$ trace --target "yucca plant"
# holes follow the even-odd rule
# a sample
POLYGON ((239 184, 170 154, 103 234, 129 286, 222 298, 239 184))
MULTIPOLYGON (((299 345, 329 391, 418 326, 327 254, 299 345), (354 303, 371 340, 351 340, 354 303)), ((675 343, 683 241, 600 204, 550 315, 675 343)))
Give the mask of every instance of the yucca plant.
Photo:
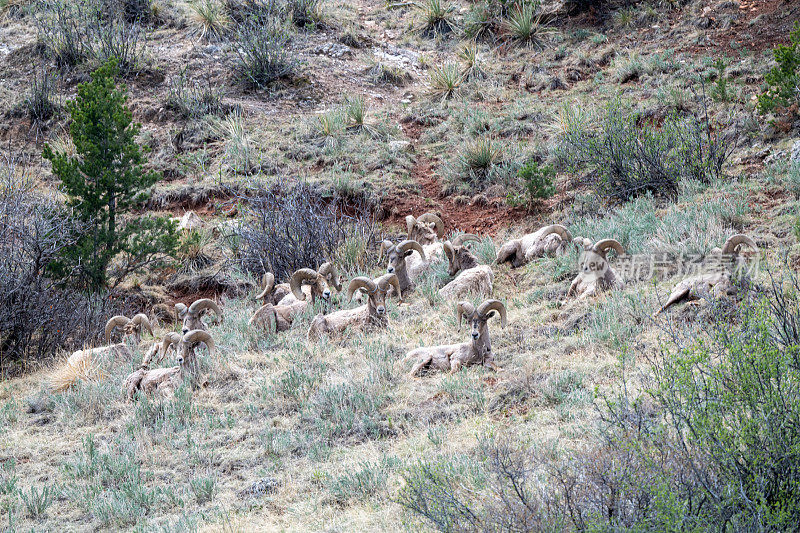
POLYGON ((358 96, 351 96, 345 97, 343 108, 347 123, 347 128, 350 129, 360 130, 365 128, 366 104, 365 99, 360 95, 358 96))
POLYGON ((439 67, 432 67, 430 75, 430 91, 433 96, 438 97, 442 100, 450 99, 454 96, 460 87, 463 81, 463 74, 458 64, 449 62, 439 67))
POLYGON ((452 17, 454 11, 454 7, 443 3, 442 0, 423 0, 414 4, 419 13, 422 20, 421 30, 423 34, 431 36, 442 35, 450 32, 456 27, 452 17))
POLYGON ((467 80, 474 79, 482 79, 485 75, 478 55, 477 44, 473 41, 468 41, 460 48, 457 56, 462 64, 462 77, 467 80))
POLYGON ((218 40, 222 38, 228 30, 231 24, 231 20, 222 4, 214 0, 199 0, 189 4, 191 11, 191 20, 196 26, 196 32, 202 40, 218 40))
POLYGON ((515 9, 510 12, 508 18, 504 23, 504 27, 512 40, 522 45, 531 46, 535 48, 542 49, 546 47, 546 37, 553 32, 553 29, 543 24, 543 19, 541 14, 537 13, 537 5, 532 3, 517 4, 515 9))
POLYGON ((467 172, 474 177, 484 177, 488 174, 492 167, 499 163, 502 158, 502 148, 489 138, 485 137, 481 137, 473 141, 469 142, 459 151, 458 160, 463 171, 467 172))

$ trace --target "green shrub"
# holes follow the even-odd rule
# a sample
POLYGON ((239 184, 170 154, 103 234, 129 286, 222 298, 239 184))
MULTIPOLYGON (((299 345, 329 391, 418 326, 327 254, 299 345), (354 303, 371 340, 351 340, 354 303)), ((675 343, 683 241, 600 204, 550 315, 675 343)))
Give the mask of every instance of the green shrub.
POLYGON ((519 169, 517 175, 521 181, 528 197, 530 203, 538 199, 548 198, 554 195, 556 190, 554 183, 555 172, 551 165, 541 165, 535 161, 531 161, 519 169))
POLYGON ((767 112, 781 108, 788 108, 793 104, 800 103, 800 48, 800 23, 796 23, 790 34, 790 45, 780 45, 772 52, 777 65, 765 75, 766 88, 758 98, 758 107, 761 112, 767 112))
POLYGON ((159 180, 158 174, 144 171, 146 159, 136 140, 141 125, 133 122, 131 112, 126 106, 126 87, 117 88, 114 79, 118 67, 115 59, 92 73, 92 81, 78 85, 77 98, 66 104, 71 117, 70 133, 78 155, 53 151, 49 145, 45 146, 43 157, 52 163, 54 173, 61 181, 68 205, 88 228, 80 234, 76 244, 66 249, 62 260, 53 266, 62 275, 69 270, 77 270, 80 283, 96 291, 107 286, 110 262, 119 256, 124 256, 124 262, 113 272, 115 284, 121 282, 127 274, 145 266, 152 266, 159 257, 173 252, 177 244, 177 230, 168 219, 151 217, 125 221, 122 217, 130 213, 146 199, 149 188, 159 180))
POLYGON ((720 58, 715 61, 713 65, 717 72, 716 75, 716 80, 709 92, 712 99, 721 102, 727 102, 731 100, 731 96, 728 89, 726 72, 727 65, 724 60, 720 58))

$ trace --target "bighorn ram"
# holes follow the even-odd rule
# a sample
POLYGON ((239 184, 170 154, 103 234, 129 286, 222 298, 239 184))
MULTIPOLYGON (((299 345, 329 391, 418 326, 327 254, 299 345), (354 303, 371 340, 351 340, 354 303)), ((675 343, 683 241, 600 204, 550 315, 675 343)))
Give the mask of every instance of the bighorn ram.
POLYGON ((367 304, 351 309, 343 310, 326 315, 316 315, 308 331, 308 341, 313 342, 321 338, 323 334, 340 334, 347 328, 351 326, 364 328, 369 327, 385 327, 387 323, 386 310, 386 298, 390 288, 394 289, 393 293, 401 297, 400 283, 397 274, 386 274, 373 280, 367 277, 362 276, 354 278, 350 283, 348 289, 348 301, 350 301, 356 291, 361 290, 367 294, 368 298, 367 304))
POLYGON ((131 335, 137 345, 139 343, 143 329, 147 330, 153 336, 153 328, 147 316, 143 313, 139 313, 129 320, 126 316, 119 315, 115 316, 108 320, 105 327, 105 341, 109 342, 113 329, 120 328, 125 336, 131 335))
POLYGON ((154 346, 145 356, 141 366, 127 377, 123 386, 125 391, 127 400, 132 401, 137 390, 147 394, 157 393, 163 397, 170 397, 184 381, 188 381, 194 389, 201 384, 200 363, 195 350, 200 343, 204 343, 209 351, 209 355, 213 355, 215 347, 212 337, 207 331, 199 330, 192 330, 182 335, 175 333, 170 333, 164 338, 161 348, 161 360, 165 356, 170 347, 176 348, 176 358, 177 366, 165 368, 149 369, 151 360, 158 352, 158 345, 154 346))
POLYGON ((188 308, 185 304, 179 303, 175 305, 176 312, 179 319, 183 320, 182 332, 185 334, 192 330, 201 330, 206 331, 207 327, 202 320, 202 318, 210 308, 218 317, 222 318, 222 312, 218 305, 212 299, 204 298, 193 302, 188 308))
POLYGON ((472 340, 464 343, 431 347, 423 347, 411 351, 405 356, 404 361, 415 357, 419 359, 410 372, 410 376, 415 377, 423 368, 429 368, 445 371, 456 372, 463 366, 481 364, 495 371, 499 369, 495 363, 491 345, 487 322, 496 313, 500 315, 501 325, 505 329, 507 319, 505 305, 498 300, 490 299, 485 301, 476 308, 470 302, 459 302, 456 311, 460 330, 462 318, 466 318, 467 322, 471 324, 471 334, 472 340))
POLYGON ((610 248, 620 254, 624 254, 624 249, 620 243, 613 239, 605 239, 593 244, 588 238, 575 238, 576 243, 584 248, 581 258, 580 271, 573 281, 566 295, 576 295, 581 299, 596 295, 599 291, 615 288, 621 288, 625 285, 618 277, 609 264, 607 258, 607 253, 610 248))
POLYGON ((497 256, 497 263, 510 262, 513 268, 517 268, 526 264, 535 258, 541 257, 545 255, 554 255, 562 253, 566 248, 567 244, 573 240, 569 231, 563 225, 555 224, 541 228, 535 232, 507 242, 499 250, 497 256))
POLYGON ((479 265, 477 259, 466 246, 465 242, 481 240, 476 236, 471 234, 465 234, 455 237, 452 242, 448 241, 444 243, 444 250, 449 261, 449 275, 459 275, 439 290, 439 295, 448 300, 456 300, 472 294, 484 297, 491 295, 493 288, 493 270, 487 265, 479 265))
POLYGON ((426 213, 417 218, 411 215, 406 216, 407 236, 407 240, 415 240, 422 245, 426 245, 435 243, 444 235, 444 224, 440 217, 431 213, 426 213))
POLYGON ((308 268, 299 269, 293 276, 297 276, 302 272, 301 277, 307 289, 303 290, 301 286, 301 293, 296 293, 291 284, 291 279, 289 285, 289 293, 278 301, 277 305, 288 306, 300 300, 305 300, 307 295, 311 295, 313 301, 317 297, 321 297, 329 301, 331 297, 331 286, 340 292, 342 287, 337 270, 331 262, 325 262, 319 267, 318 271, 308 268))
POLYGON ((396 245, 388 240, 384 240, 381 244, 379 256, 379 261, 385 253, 387 260, 387 273, 397 275, 402 294, 406 294, 413 286, 415 280, 424 269, 417 265, 422 265, 427 266, 425 250, 417 241, 411 240, 406 240, 402 241, 396 245), (411 264, 407 264, 407 260, 414 252, 418 253, 422 261, 415 261, 411 264), (413 274, 411 271, 413 266, 413 274))
POLYGON ((283 304, 290 297, 288 296, 282 299, 279 305, 267 304, 258 309, 249 321, 251 326, 258 324, 266 325, 268 331, 272 330, 274 322, 275 332, 285 331, 289 329, 295 317, 304 311, 309 304, 309 300, 302 289, 304 284, 310 285, 310 301, 314 302, 318 298, 330 299, 330 290, 322 266, 319 272, 306 268, 299 269, 291 276, 289 284, 293 298, 289 304, 283 304))
POLYGON ((671 306, 684 301, 693 301, 710 296, 717 298, 730 295, 735 293, 735 287, 732 282, 732 276, 741 259, 739 247, 745 245, 758 252, 757 244, 748 236, 741 234, 736 234, 729 238, 724 244, 722 248, 715 247, 710 254, 713 258, 719 260, 720 271, 703 274, 684 279, 675 286, 666 302, 653 316, 657 316, 671 306), (730 257, 732 264, 726 264, 726 259, 730 257))
POLYGON ((291 290, 288 283, 282 283, 275 286, 275 278, 273 274, 267 271, 262 278, 262 282, 263 290, 255 298, 262 301, 262 305, 271 304, 276 305, 287 295, 291 293, 291 290))

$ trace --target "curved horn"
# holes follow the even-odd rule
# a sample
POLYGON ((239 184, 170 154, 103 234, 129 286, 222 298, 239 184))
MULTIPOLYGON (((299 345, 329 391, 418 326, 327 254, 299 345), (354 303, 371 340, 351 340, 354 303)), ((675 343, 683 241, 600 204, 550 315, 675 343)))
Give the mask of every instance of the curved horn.
POLYGON ((175 306, 176 315, 178 319, 183 319, 188 311, 188 308, 185 304, 181 303, 176 303, 175 306))
POLYGON ((302 268, 293 273, 290 279, 290 287, 293 294, 298 300, 305 300, 306 296, 302 291, 302 285, 304 281, 315 281, 319 275, 317 272, 309 268, 302 268))
POLYGON ((378 262, 383 257, 384 253, 391 249, 394 245, 391 240, 385 239, 381 242, 380 250, 379 251, 378 262))
POLYGON ((415 250, 420 254, 423 261, 426 260, 425 252, 421 245, 417 241, 413 240, 404 240, 397 245, 397 249, 400 253, 404 253, 410 250, 415 250))
POLYGON ((390 286, 394 287, 398 299, 402 300, 402 296, 399 279, 396 274, 392 273, 390 274, 385 274, 375 280, 378 288, 382 291, 387 292, 390 286))
POLYGON ((377 289, 377 285, 369 278, 365 276, 360 276, 352 279, 348 287, 348 301, 350 301, 357 290, 362 288, 367 290, 367 292, 372 293, 377 289))
POLYGON ((593 246, 594 251, 605 254, 606 251, 610 248, 614 250, 621 255, 625 253, 623 247, 617 240, 613 239, 604 239, 598 242, 593 246))
POLYGON ((151 324, 147 316, 143 313, 136 314, 131 320, 132 323, 139 327, 144 327, 148 331, 151 336, 153 335, 153 329, 151 324))
POLYGON ((751 247, 754 251, 758 252, 758 247, 754 240, 743 234, 736 234, 727 239, 722 248, 722 254, 727 255, 735 253, 737 246, 745 244, 751 247))
POLYGON ((199 330, 193 330, 186 333, 181 340, 187 344, 196 344, 201 342, 206 344, 210 355, 213 355, 215 349, 215 345, 212 337, 207 331, 199 330))
POLYGON ((222 312, 216 303, 212 300, 207 298, 203 298, 192 303, 188 309, 188 313, 193 315, 197 315, 202 311, 206 309, 210 309, 214 311, 216 315, 220 317, 222 316, 222 312))
POLYGON ((452 240, 454 246, 460 246, 464 245, 464 243, 472 241, 476 242, 480 242, 481 238, 476 235, 468 233, 464 233, 457 236, 452 240))
POLYGON ((566 227, 562 225, 558 224, 552 224, 541 229, 542 233, 541 237, 543 238, 553 233, 557 233, 565 242, 571 242, 573 239, 572 235, 566 227))
POLYGON ((443 248, 446 256, 450 265, 452 266, 455 254, 455 251, 453 245, 450 241, 445 241, 443 244, 443 248))
POLYGON ((121 327, 128 324, 132 321, 126 317, 121 315, 117 315, 108 320, 105 327, 105 340, 108 344, 112 331, 117 327, 121 327))
POLYGON ((426 213, 417 218, 417 222, 430 223, 435 223, 435 231, 438 238, 442 237, 444 233, 444 223, 440 217, 432 213, 426 213))
POLYGON ((162 341, 161 351, 162 351, 161 357, 159 361, 165 357, 169 348, 174 345, 180 343, 181 339, 181 335, 176 332, 171 332, 166 334, 162 341))
POLYGON ((458 327, 460 331, 463 316, 467 318, 467 321, 473 315, 475 311, 475 307, 471 302, 463 301, 458 303, 456 310, 456 314, 458 319, 458 327))
POLYGON ((266 298, 268 294, 270 294, 274 288, 275 283, 275 279, 274 275, 270 272, 266 272, 262 278, 262 282, 263 288, 262 292, 254 298, 258 300, 266 298))
POLYGON ((407 215, 405 218, 407 229, 407 238, 411 238, 414 227, 416 223, 416 221, 415 217, 411 215, 407 215))
POLYGON ((497 299, 491 299, 483 302, 476 310, 479 316, 484 317, 491 311, 496 311, 499 313, 501 320, 501 327, 505 328, 507 323, 507 317, 505 305, 497 299))
POLYGON ((338 275, 337 269, 332 262, 325 262, 318 268, 318 273, 323 276, 333 285, 336 290, 340 292, 342 289, 342 285, 338 275))

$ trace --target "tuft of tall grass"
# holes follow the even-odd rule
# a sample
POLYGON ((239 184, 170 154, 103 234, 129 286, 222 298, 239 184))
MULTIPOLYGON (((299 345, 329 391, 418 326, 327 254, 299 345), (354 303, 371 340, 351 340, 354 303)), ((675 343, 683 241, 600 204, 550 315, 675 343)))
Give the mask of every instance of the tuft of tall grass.
POLYGON ((431 95, 440 99, 443 101, 453 98, 457 93, 460 88, 464 78, 462 71, 456 63, 449 62, 439 66, 433 66, 430 74, 429 91, 431 95))

